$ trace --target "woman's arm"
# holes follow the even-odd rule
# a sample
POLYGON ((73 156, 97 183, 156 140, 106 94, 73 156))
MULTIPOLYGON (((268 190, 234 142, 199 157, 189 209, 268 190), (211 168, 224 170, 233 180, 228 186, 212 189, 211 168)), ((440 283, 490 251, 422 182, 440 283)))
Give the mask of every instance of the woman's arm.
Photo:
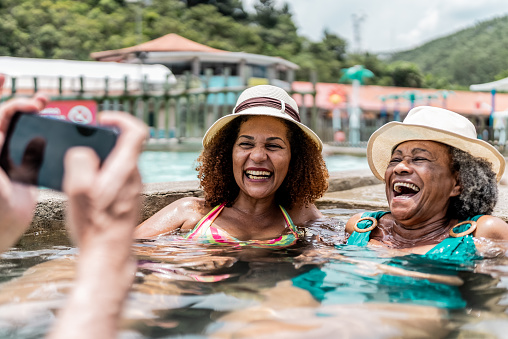
POLYGON ((359 219, 361 218, 362 214, 363 213, 358 213, 354 215, 347 221, 345 231, 347 232, 345 233, 352 234, 354 231, 354 226, 359 219))
POLYGON ((484 215, 478 219, 477 224, 477 228, 473 235, 478 238, 486 238, 496 240, 508 240, 508 224, 500 218, 489 215, 484 215))
POLYGON ((136 227, 134 234, 134 238, 147 238, 171 232, 178 229, 184 230, 191 230, 197 223, 207 212, 206 208, 204 206, 204 199, 193 197, 186 197, 178 200, 168 205, 136 227))
POLYGON ((302 206, 294 207, 290 210, 288 212, 292 220, 295 225, 303 225, 314 220, 320 219, 324 217, 320 210, 313 204, 306 206, 302 206))

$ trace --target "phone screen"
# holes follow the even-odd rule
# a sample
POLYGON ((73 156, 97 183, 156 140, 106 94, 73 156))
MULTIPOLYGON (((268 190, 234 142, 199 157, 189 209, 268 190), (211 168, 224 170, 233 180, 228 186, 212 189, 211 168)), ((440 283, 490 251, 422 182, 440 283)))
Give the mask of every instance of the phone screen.
POLYGON ((63 160, 66 152, 69 148, 77 146, 86 146, 95 150, 102 163, 114 147, 119 133, 108 128, 84 125, 40 116, 35 114, 16 113, 11 120, 3 147, 0 156, 0 166, 7 174, 11 180, 27 184, 41 186, 62 191, 62 180, 64 172, 63 160))

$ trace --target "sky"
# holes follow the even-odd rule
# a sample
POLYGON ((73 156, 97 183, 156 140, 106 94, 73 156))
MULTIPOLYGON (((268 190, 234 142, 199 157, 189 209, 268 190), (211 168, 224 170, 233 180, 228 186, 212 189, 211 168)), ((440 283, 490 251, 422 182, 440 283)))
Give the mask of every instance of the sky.
MULTIPOLYGON (((411 49, 437 38, 442 37, 472 26, 479 22, 501 16, 508 15, 508 1, 503 0, 360 0, 275 0, 279 6, 285 2, 289 3, 294 20, 298 27, 298 33, 314 41, 318 41, 322 39, 324 28, 348 41, 349 51, 367 51, 377 53, 411 49), (353 28, 355 20, 358 24, 357 35, 353 28)), ((251 10, 253 5, 257 0, 243 0, 246 10, 251 10)))

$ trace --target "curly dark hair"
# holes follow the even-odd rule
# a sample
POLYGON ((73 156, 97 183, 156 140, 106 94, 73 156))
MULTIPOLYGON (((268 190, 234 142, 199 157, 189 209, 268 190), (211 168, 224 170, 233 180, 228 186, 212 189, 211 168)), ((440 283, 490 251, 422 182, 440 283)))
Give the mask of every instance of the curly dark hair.
MULTIPOLYGON (((291 150, 291 159, 288 172, 283 182, 277 191, 275 197, 276 203, 287 209, 297 206, 309 205, 322 196, 328 187, 328 172, 323 157, 316 144, 295 124, 289 121, 281 119, 285 124, 288 132, 287 136, 291 150)), ((234 145, 238 135, 241 125, 251 117, 243 115, 236 118, 226 125, 213 137, 197 159, 198 164, 196 168, 200 184, 204 191, 205 202, 207 206, 214 206, 226 202, 230 207, 239 194, 239 188, 234 178, 232 154, 234 145)))
POLYGON ((497 202, 498 196, 498 191, 496 175, 492 169, 492 164, 483 158, 475 157, 468 153, 452 146, 448 146, 451 157, 451 169, 453 174, 458 173, 458 182, 461 187, 461 192, 459 196, 452 198, 448 210, 448 215, 453 218, 464 220, 475 215, 486 214, 491 214, 497 202))

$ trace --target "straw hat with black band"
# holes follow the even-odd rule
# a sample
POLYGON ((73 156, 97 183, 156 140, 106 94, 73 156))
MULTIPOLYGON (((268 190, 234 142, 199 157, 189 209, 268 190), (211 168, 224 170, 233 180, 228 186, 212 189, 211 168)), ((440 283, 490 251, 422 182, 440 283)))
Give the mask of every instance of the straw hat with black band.
POLYGON ((420 106, 410 110, 403 122, 391 122, 386 124, 373 133, 369 140, 367 148, 367 157, 369 165, 374 175, 384 181, 384 176, 393 151, 396 146, 406 141, 417 140, 425 140, 438 142, 452 146, 469 153, 473 156, 487 160, 492 164, 492 168, 499 183, 504 171, 506 162, 503 156, 497 149, 487 142, 478 139, 474 125, 465 117, 457 113, 445 109, 428 106, 420 106))
POLYGON ((279 87, 268 85, 259 85, 247 89, 240 95, 232 114, 227 115, 219 119, 208 129, 203 138, 203 146, 207 147, 213 137, 226 125, 238 116, 246 115, 259 116, 269 116, 284 119, 290 121, 300 128, 303 132, 313 140, 320 151, 322 150, 322 143, 319 137, 309 128, 301 122, 297 104, 293 98, 285 91, 279 87))

